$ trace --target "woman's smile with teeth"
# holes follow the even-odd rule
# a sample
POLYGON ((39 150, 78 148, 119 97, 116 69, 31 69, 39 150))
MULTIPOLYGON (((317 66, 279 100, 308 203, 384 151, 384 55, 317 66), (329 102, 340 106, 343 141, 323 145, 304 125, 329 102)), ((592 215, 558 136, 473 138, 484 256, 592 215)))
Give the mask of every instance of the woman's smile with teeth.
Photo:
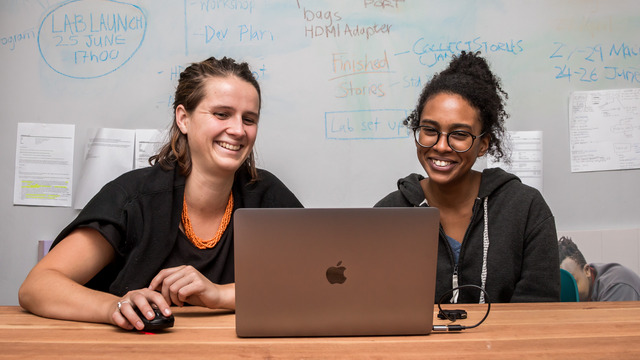
POLYGON ((448 161, 436 159, 432 159, 433 163, 437 166, 443 167, 449 165, 453 163, 452 161, 448 161))
POLYGON ((239 145, 234 145, 224 142, 217 142, 217 144, 226 149, 236 151, 241 149, 241 146, 239 145))

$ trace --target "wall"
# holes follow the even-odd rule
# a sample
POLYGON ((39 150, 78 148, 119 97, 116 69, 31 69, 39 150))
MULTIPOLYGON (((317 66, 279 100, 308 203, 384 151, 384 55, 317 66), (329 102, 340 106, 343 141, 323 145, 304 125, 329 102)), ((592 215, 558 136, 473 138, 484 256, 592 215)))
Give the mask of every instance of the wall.
MULTIPOLYGON (((19 121, 76 124, 75 179, 79 176, 87 130, 96 127, 127 128, 164 128, 171 122, 171 99, 178 74, 189 62, 225 55, 250 62, 263 87, 264 103, 257 148, 259 165, 277 174, 308 207, 368 207, 395 188, 395 180, 411 172, 422 172, 411 140, 399 123, 413 107, 422 86, 434 73, 444 68, 452 55, 462 50, 482 50, 510 94, 508 130, 539 130, 543 132, 543 193, 555 214, 559 230, 576 231, 640 228, 638 170, 570 173, 568 103, 571 91, 640 87, 640 35, 639 9, 636 1, 554 0, 526 1, 380 1, 242 0, 128 1, 84 0, 65 2, 38 0, 6 0, 0 3, 0 80, 2 84, 0 148, 8 165, 15 162, 16 130, 19 121)), ((14 173, 9 166, 1 175, 0 224, 4 237, 0 242, 0 304, 17 304, 17 288, 36 261, 37 240, 51 239, 76 213, 73 209, 12 206, 14 173)))

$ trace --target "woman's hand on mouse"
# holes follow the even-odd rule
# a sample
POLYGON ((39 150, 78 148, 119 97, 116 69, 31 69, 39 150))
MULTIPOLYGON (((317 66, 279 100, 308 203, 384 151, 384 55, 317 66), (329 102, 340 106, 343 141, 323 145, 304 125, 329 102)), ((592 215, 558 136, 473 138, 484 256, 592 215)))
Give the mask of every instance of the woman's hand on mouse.
POLYGON ((219 308, 223 307, 228 308, 224 303, 223 298, 223 290, 227 285, 218 285, 213 283, 192 266, 188 265, 175 267, 161 270, 152 280, 149 287, 151 290, 160 291, 162 295, 167 302, 182 306, 186 303, 193 305, 202 306, 210 308, 219 308))
POLYGON ((162 294, 147 288, 131 291, 114 303, 114 310, 112 314, 112 319, 114 324, 124 329, 129 330, 135 329, 140 330, 144 329, 144 324, 134 309, 136 306, 144 316, 149 320, 155 319, 155 314, 151 304, 155 304, 162 313, 166 316, 171 315, 171 311, 169 306, 162 294))

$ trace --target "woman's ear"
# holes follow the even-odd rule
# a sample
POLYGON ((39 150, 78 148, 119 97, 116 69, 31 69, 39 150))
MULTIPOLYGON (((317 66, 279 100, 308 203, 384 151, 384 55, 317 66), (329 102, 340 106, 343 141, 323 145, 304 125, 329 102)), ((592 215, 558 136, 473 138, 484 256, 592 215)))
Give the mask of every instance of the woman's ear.
POLYGON ((188 113, 182 104, 176 107, 175 114, 175 118, 176 124, 182 133, 186 135, 187 134, 188 124, 190 118, 188 113))
POLYGON ((481 137, 477 140, 480 140, 480 147, 478 157, 480 157, 484 156, 487 152, 489 148, 489 144, 491 136, 490 134, 486 134, 481 137))

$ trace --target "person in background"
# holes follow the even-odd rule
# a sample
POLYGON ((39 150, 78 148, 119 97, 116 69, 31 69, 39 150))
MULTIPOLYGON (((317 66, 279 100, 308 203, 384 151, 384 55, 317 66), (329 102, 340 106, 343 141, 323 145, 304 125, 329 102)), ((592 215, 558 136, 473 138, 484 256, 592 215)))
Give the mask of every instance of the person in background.
POLYGON ((255 166, 253 149, 260 119, 261 99, 260 87, 246 63, 239 63, 229 58, 217 59, 213 57, 198 63, 193 63, 182 72, 175 93, 174 116, 167 143, 149 161, 152 166, 126 173, 104 186, 55 240, 50 251, 30 272, 19 290, 19 305, 32 313, 46 317, 81 321, 110 323, 125 329, 142 329, 144 325, 134 311, 136 306, 149 321, 155 317, 152 305, 168 316, 171 312, 170 305, 188 304, 216 308, 235 309, 233 233, 232 219, 235 209, 249 207, 302 207, 295 195, 274 175, 255 166))
POLYGON ((616 263, 587 263, 583 255, 571 238, 562 236, 558 241, 560 268, 566 270, 573 275, 577 284, 580 301, 636 301, 640 300, 640 276, 628 268, 616 263))
POLYGON ((459 285, 475 285, 484 288, 492 302, 537 302, 560 301, 560 277, 556 267, 557 263, 556 229, 553 214, 538 190, 521 183, 519 178, 499 168, 492 168, 479 172, 471 169, 477 158, 488 154, 499 160, 505 157, 504 141, 504 121, 508 116, 504 108, 507 95, 486 61, 479 53, 462 53, 453 57, 447 69, 435 75, 424 87, 416 108, 404 122, 413 133, 419 162, 427 173, 427 177, 414 173, 397 181, 398 189, 381 199, 375 207, 405 207, 432 206, 440 210, 440 224, 435 301, 450 291, 454 295, 447 301, 470 303, 487 302, 483 292, 471 289, 451 290, 459 285))

